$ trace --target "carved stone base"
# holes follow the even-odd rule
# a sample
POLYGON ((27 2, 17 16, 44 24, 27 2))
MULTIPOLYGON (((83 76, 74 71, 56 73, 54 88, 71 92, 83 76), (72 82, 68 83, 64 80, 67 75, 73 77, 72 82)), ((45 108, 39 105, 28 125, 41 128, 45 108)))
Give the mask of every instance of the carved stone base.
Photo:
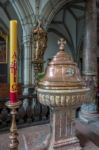
POLYGON ((75 135, 75 129, 74 125, 75 113, 75 109, 73 109, 69 108, 69 109, 65 107, 51 107, 50 117, 51 133, 49 141, 49 144, 47 150, 81 150, 82 148, 80 146, 78 138, 75 135))
POLYGON ((65 140, 64 139, 59 141, 55 143, 52 142, 49 147, 48 150, 82 150, 81 146, 80 148, 79 139, 78 141, 77 137, 71 137, 73 138, 69 138, 65 140))
POLYGON ((81 107, 81 111, 79 113, 79 118, 83 121, 87 123, 93 122, 97 120, 99 120, 99 113, 98 113, 96 104, 92 103, 90 104, 83 104, 81 107))
POLYGON ((80 147, 79 141, 77 137, 74 137, 68 138, 64 140, 64 139, 59 141, 55 143, 54 143, 53 139, 50 138, 50 135, 48 135, 44 142, 40 144, 36 147, 36 150, 82 150, 84 149, 80 147))

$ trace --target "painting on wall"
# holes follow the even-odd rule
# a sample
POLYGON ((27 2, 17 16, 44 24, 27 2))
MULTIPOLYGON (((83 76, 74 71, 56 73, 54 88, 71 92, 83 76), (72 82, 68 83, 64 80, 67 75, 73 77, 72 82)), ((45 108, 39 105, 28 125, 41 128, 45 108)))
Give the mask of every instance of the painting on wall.
POLYGON ((8 36, 1 31, 0 32, 0 64, 4 64, 7 63, 7 56, 8 42, 8 36))

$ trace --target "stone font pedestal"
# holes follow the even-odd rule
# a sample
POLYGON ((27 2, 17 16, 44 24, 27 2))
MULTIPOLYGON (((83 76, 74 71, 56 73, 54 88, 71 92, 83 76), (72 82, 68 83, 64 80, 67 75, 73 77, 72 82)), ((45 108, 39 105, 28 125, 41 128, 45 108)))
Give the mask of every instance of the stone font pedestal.
POLYGON ((51 110, 50 120, 51 128, 51 136, 50 143, 48 149, 49 150, 81 150, 82 148, 80 146, 78 138, 75 135, 75 129, 74 124, 75 114, 75 110, 71 109, 72 108, 60 107, 56 107, 58 108, 52 107, 51 110))

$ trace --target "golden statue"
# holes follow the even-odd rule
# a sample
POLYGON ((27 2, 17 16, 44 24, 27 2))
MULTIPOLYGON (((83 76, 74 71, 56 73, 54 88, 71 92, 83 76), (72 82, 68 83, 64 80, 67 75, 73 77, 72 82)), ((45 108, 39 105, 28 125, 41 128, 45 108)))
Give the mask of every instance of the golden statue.
POLYGON ((37 25, 36 29, 33 30, 33 61, 36 61, 38 62, 41 61, 39 62, 43 61, 44 52, 45 52, 47 45, 47 33, 43 28, 42 26, 41 28, 41 23, 42 22, 38 21, 38 27, 37 25))
POLYGON ((32 44, 33 42, 32 49, 33 54, 32 58, 32 62, 34 66, 35 80, 35 84, 37 84, 37 80, 39 79, 37 79, 38 73, 39 73, 43 72, 43 68, 44 60, 43 58, 45 50, 46 50, 47 44, 47 33, 41 25, 41 23, 39 20, 38 23, 37 27, 33 30, 32 39, 32 44))

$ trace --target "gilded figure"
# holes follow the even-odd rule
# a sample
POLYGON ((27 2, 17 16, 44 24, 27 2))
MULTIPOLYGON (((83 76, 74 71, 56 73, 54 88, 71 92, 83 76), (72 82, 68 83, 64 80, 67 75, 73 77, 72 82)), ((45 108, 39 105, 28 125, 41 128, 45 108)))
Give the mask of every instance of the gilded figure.
POLYGON ((43 61, 44 52, 45 52, 47 45, 47 33, 43 27, 42 28, 41 23, 42 22, 38 21, 38 27, 37 25, 36 29, 33 30, 33 61, 39 61, 39 60, 43 61))

